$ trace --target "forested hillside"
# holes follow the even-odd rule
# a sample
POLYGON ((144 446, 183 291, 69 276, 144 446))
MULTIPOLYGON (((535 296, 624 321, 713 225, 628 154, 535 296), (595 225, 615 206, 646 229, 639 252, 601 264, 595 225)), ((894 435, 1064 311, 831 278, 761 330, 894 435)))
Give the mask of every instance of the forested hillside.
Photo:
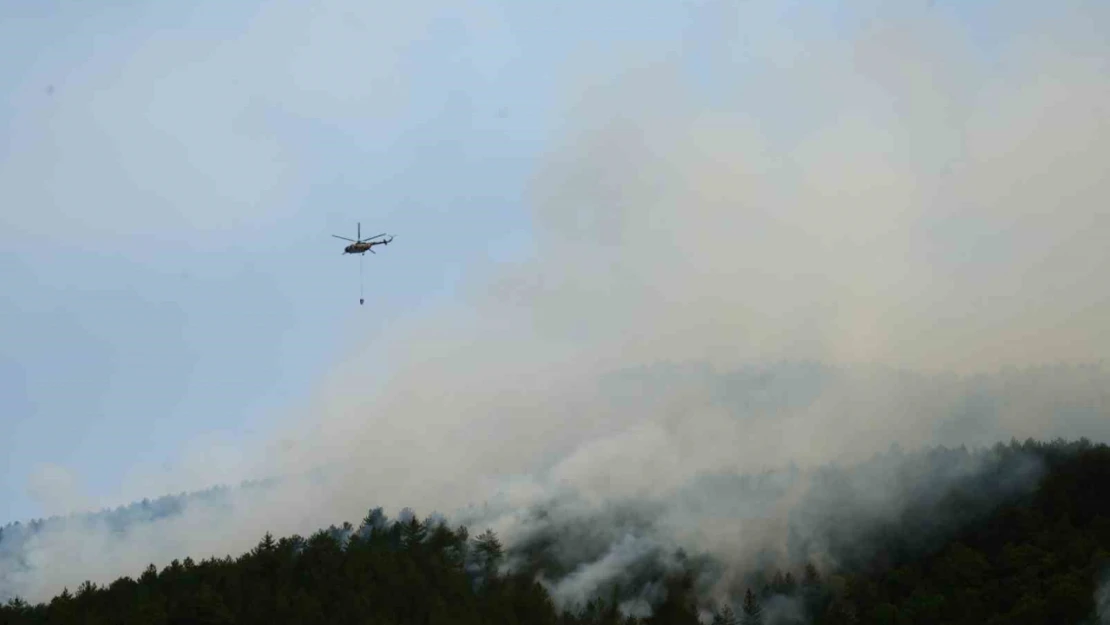
POLYGON ((160 570, 153 566, 105 586, 87 583, 33 607, 16 598, 0 609, 0 623, 380 623, 384 624, 493 623, 719 623, 1068 624, 1099 623, 1099 601, 1106 610, 1105 576, 1110 572, 1110 446, 1080 442, 1016 443, 975 451, 939 448, 906 456, 899 466, 926 474, 976 459, 989 468, 946 483, 943 489, 913 494, 911 503, 859 526, 857 511, 868 494, 844 488, 847 473, 827 472, 812 485, 809 497, 826 502, 805 510, 825 517, 823 524, 791 519, 811 532, 795 536, 788 553, 758 560, 728 585, 730 601, 709 591, 713 572, 728 564, 712 554, 672 553, 682 567, 645 567, 602 592, 586 605, 558 605, 545 583, 569 573, 551 553, 556 536, 533 536, 510 546, 486 528, 452 527, 440 519, 406 514, 392 521, 375 508, 357 525, 332 526, 308 537, 264 535, 252 550, 233 558, 175 561, 160 570), (620 608, 649 595, 651 615, 625 616, 620 608), (1029 466, 1038 467, 1020 480, 1007 480, 1029 466))

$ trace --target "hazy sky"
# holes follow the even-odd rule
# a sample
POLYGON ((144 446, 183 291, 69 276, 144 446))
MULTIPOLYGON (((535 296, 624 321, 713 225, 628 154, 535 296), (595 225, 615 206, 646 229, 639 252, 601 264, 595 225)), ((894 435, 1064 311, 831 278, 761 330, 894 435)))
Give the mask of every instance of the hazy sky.
MULTIPOLYGON (((501 358, 495 366, 453 369, 489 380, 515 366, 510 344, 486 346, 501 322, 556 346, 605 337, 623 357, 719 358, 721 351, 750 348, 751 356, 821 357, 841 361, 891 360, 937 369, 1097 359, 1106 353, 1105 218, 1105 144, 1107 111, 1106 8, 1097 2, 845 2, 420 2, 271 2, 121 3, 7 2, 0 23, 0 321, 0 522, 158 494, 146 488, 197 487, 239 473, 240 450, 315 406, 330 388, 351 396, 381 385, 404 344, 375 345, 426 318, 468 324, 453 306, 471 305, 486 329, 451 334, 452 325, 433 325, 461 363, 501 358), (358 307, 359 259, 339 256, 359 220, 366 235, 389 231, 397 242, 363 260, 367 305, 358 307), (528 303, 523 322, 504 293, 528 303), (352 358, 369 365, 338 374, 352 358)), ((441 344, 427 335, 405 362, 434 361, 441 344)))
POLYGON ((440 298, 450 297, 456 279, 476 263, 518 257, 530 248, 530 216, 521 194, 552 124, 551 110, 569 59, 585 45, 607 47, 644 39, 678 50, 691 33, 687 8, 640 10, 631 2, 610 4, 602 16, 588 3, 545 4, 426 2, 400 8, 396 3, 341 1, 91 5, 62 2, 4 4, 2 25, 0 207, 3 288, 0 354, 0 457, 6 461, 0 484, 0 519, 14 519, 50 512, 36 503, 36 492, 56 501, 66 494, 115 497, 126 476, 175 462, 190 451, 181 442, 198 436, 208 464, 234 461, 235 443, 264 425, 310 388, 344 342, 440 298), (366 236, 388 230, 397 242, 364 262, 367 306, 358 307, 359 260, 338 256, 344 244, 328 235, 352 236, 359 220, 366 236))
POLYGON ((361 328, 374 327, 449 294, 460 271, 476 262, 519 254, 529 243, 527 214, 520 210, 520 191, 546 124, 543 106, 559 51, 550 45, 527 57, 497 8, 441 4, 401 10, 392 2, 135 4, 96 5, 6 2, 0 34, 5 51, 0 60, 0 190, 3 292, 0 331, 0 459, 0 518, 13 519, 46 512, 26 490, 40 470, 60 464, 77 476, 76 495, 115 495, 128 473, 178 460, 189 437, 234 442, 272 419, 311 385, 334 353, 361 328), (359 307, 359 260, 340 256, 344 243, 328 235, 353 236, 359 220, 366 236, 388 230, 397 243, 364 261, 367 306, 359 307))

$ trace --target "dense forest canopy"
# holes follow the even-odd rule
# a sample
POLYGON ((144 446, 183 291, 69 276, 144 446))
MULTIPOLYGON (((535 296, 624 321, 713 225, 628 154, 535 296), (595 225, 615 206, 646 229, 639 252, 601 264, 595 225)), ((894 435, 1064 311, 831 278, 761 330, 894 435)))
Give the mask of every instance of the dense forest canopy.
MULTIPOLYGON (((591 517, 552 519, 552 510, 541 507, 525 512, 536 521, 509 543, 490 529, 453 526, 439 514, 422 518, 406 508, 394 520, 375 507, 357 524, 334 525, 306 537, 264 535, 248 553, 199 561, 187 557, 100 585, 87 582, 36 605, 14 596, 0 611, 1 623, 276 623, 718 623, 1097 623, 1110 617, 1110 446, 1083 441, 1025 442, 974 450, 937 447, 912 454, 895 449, 856 467, 824 470, 808 477, 805 493, 787 518, 784 543, 766 542, 738 563, 711 552, 699 552, 659 541, 622 553, 610 539, 615 532, 634 539, 652 532, 655 511, 616 505, 591 517), (598 552, 606 552, 611 571, 588 597, 567 592, 597 559, 598 552), (903 505, 870 507, 878 477, 898 486, 903 505)), ((790 489, 802 478, 797 471, 734 478, 729 485, 736 498, 790 489)), ((43 522, 4 527, 0 547, 27 539, 43 522)), ((175 499, 137 504, 167 513, 175 499)))
MULTIPOLYGON (((358 520, 371 504, 395 511, 409 505, 425 513, 448 512, 453 525, 496 529, 509 545, 535 552, 547 541, 548 581, 557 603, 583 601, 624 577, 639 585, 636 563, 662 560, 680 548, 727 563, 717 578, 734 577, 747 563, 768 558, 758 550, 771 545, 776 564, 796 566, 805 553, 838 552, 837 558, 866 557, 868 545, 859 532, 959 486, 976 505, 986 506, 1034 484, 1041 466, 1024 456, 1001 468, 993 455, 961 451, 1024 435, 1110 440, 1104 392, 1108 378, 1103 367, 1060 366, 1007 370, 969 377, 903 371, 884 366, 845 367, 785 360, 771 365, 712 368, 699 363, 666 362, 615 371, 588 393, 586 408, 572 402, 560 406, 555 418, 501 419, 503 440, 527 434, 532 425, 559 425, 557 441, 490 446, 475 438, 463 446, 445 430, 420 446, 452 450, 429 458, 401 457, 386 449, 390 436, 378 436, 316 463, 316 456, 286 458, 247 474, 273 476, 269 481, 143 501, 89 515, 75 515, 7 525, 0 540, 0 603, 16 595, 35 603, 89 579, 100 584, 189 554, 195 559, 245 552, 268 530, 276 536, 307 535, 338 520, 358 520), (929 454, 901 454, 895 441, 915 450, 921 445, 948 445, 929 454), (839 519, 839 533, 829 530, 829 519, 839 519)), ((318 439, 305 448, 332 450, 318 439)), ((478 418, 474 433, 494 424, 478 418)))

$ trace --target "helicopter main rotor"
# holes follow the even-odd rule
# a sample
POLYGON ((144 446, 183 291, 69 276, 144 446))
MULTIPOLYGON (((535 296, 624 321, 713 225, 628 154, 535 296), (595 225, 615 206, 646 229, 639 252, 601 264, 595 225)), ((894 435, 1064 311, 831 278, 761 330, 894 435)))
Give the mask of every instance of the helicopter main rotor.
POLYGON ((360 221, 357 226, 357 239, 352 239, 333 234, 332 236, 339 239, 349 241, 353 243, 365 243, 386 235, 386 233, 382 233, 365 239, 361 238, 361 226, 360 221))

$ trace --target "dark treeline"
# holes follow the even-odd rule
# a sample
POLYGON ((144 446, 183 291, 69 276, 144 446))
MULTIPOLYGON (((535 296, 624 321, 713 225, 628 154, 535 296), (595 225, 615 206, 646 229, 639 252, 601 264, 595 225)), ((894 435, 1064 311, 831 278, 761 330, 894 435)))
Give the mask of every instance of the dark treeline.
POLYGON ((614 588, 584 605, 560 609, 536 578, 536 566, 500 567, 510 554, 491 530, 472 537, 466 527, 451 528, 444 521, 407 514, 391 522, 376 508, 356 527, 349 524, 320 531, 307 538, 264 536, 252 550, 235 558, 175 561, 160 570, 151 565, 136 578, 123 577, 104 587, 88 583, 34 606, 17 599, 0 608, 0 623, 174 624, 215 623, 544 624, 694 624, 708 619, 715 623, 910 624, 1097 624, 1096 595, 1110 568, 1110 447, 1081 442, 1013 443, 974 453, 1038 459, 1040 468, 1036 482, 984 509, 957 491, 937 494, 927 507, 903 509, 900 517, 870 527, 864 535, 867 549, 852 548, 853 558, 835 558, 835 565, 806 562, 779 571, 772 567, 751 573, 737 586, 731 605, 713 604, 699 590, 700 558, 691 557, 689 570, 648 581, 663 585, 649 617, 623 617, 617 605, 636 590, 614 588), (940 527, 927 521, 928 516, 946 520, 940 527))
MULTIPOLYGON (((982 453, 997 456, 1039 459, 1040 476, 1033 486, 1010 496, 988 511, 970 498, 972 493, 956 489, 940 494, 931 509, 911 507, 895 522, 873 527, 866 537, 866 558, 847 559, 838 570, 828 571, 821 582, 803 590, 781 576, 762 593, 764 597, 779 593, 801 599, 815 623, 927 624, 1034 624, 1055 623, 1075 625, 1098 623, 1096 593, 1110 571, 1110 447, 1085 440, 1013 443, 982 453)), ((995 466, 1015 466, 1007 461, 995 466)))

